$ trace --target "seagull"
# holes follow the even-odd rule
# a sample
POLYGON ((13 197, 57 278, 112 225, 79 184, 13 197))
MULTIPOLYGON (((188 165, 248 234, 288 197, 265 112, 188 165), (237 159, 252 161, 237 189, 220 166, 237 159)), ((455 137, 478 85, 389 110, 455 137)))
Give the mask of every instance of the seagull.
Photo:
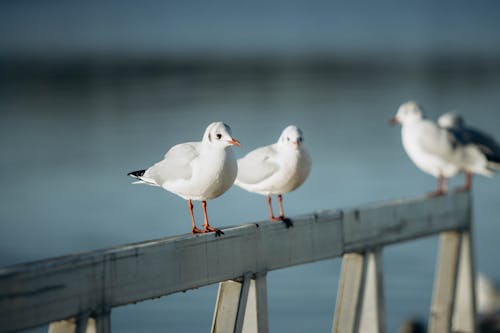
POLYGON ((303 143, 303 135, 301 130, 297 126, 290 125, 284 129, 276 143, 255 149, 242 158, 238 160, 238 175, 234 184, 248 191, 266 196, 269 209, 269 217, 271 221, 283 221, 287 227, 292 225, 290 220, 286 218, 283 210, 282 195, 294 190, 304 183, 310 172, 312 162, 309 154, 303 143), (279 204, 279 216, 275 217, 273 213, 271 201, 271 195, 277 195, 279 204))
POLYGON ((453 161, 454 147, 447 130, 442 128, 436 123, 431 120, 424 118, 423 114, 418 104, 414 100, 401 104, 396 114, 391 120, 392 124, 402 124, 402 141, 405 151, 417 167, 426 173, 430 174, 438 179, 437 190, 428 194, 434 196, 444 195, 447 191, 447 186, 448 178, 457 174, 460 169, 453 161))
POLYGON ((448 131, 453 141, 456 146, 474 146, 479 153, 475 155, 460 155, 458 162, 461 166, 461 170, 465 175, 465 185, 457 190, 461 191, 469 191, 472 186, 472 177, 473 173, 477 173, 488 176, 492 176, 494 171, 500 170, 500 146, 491 136, 476 129, 466 126, 464 119, 459 115, 453 112, 447 112, 438 118, 438 124, 448 131))
POLYGON ((239 141, 233 138, 229 126, 221 122, 213 122, 206 129, 201 142, 191 142, 178 144, 171 148, 165 155, 163 159, 147 169, 131 172, 127 175, 139 180, 134 184, 143 184, 160 187, 181 197, 187 201, 192 223, 192 234, 200 233, 215 232, 216 237, 224 234, 222 231, 209 225, 206 207, 206 201, 220 196, 232 186, 237 175, 237 161, 231 148, 233 146, 240 146, 239 141), (201 201, 203 210, 204 218, 203 230, 197 228, 195 223, 192 200, 201 201))

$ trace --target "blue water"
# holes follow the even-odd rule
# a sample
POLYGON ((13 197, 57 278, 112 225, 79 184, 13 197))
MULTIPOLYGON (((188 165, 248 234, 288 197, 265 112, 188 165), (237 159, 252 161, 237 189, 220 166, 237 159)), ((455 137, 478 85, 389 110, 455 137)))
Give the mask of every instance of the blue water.
MULTIPOLYGON (((228 74, 181 74, 112 76, 99 73, 77 80, 24 80, 1 83, 0 88, 0 222, 0 265, 5 265, 190 232, 190 222, 185 201, 157 188, 131 185, 126 172, 146 167, 159 160, 167 149, 176 143, 200 139, 208 122, 221 120, 231 125, 234 135, 243 145, 235 151, 239 157, 258 146, 274 142, 287 124, 297 124, 303 129, 307 145, 313 158, 313 168, 309 180, 295 192, 284 197, 285 212, 290 216, 322 209, 338 209, 398 198, 420 195, 435 188, 435 180, 419 171, 406 156, 401 145, 399 128, 391 128, 386 124, 401 102, 412 98, 422 103, 429 117, 436 118, 441 112, 456 110, 463 114, 468 122, 500 138, 500 75, 496 72, 471 75, 467 72, 435 73, 429 70, 390 71, 369 73, 344 71, 309 72, 287 69, 272 75, 228 74)), ((340 265, 338 259, 272 272, 268 275, 270 326, 272 332, 325 332, 331 329, 340 265)), ((384 249, 385 284, 389 332, 394 332, 407 317, 428 317, 437 246, 437 237, 406 243, 384 249)), ((208 287, 115 309, 111 319, 116 332, 200 332, 209 330, 217 287, 208 287)), ((497 207, 500 202, 500 178, 475 177, 474 210, 477 267, 494 279, 500 279, 500 269, 496 260, 500 230, 497 207)), ((213 226, 221 227, 267 218, 265 198, 233 188, 207 205, 213 226)), ((200 207, 196 205, 197 220, 201 221, 200 207)), ((463 181, 452 180, 452 187, 463 181)))

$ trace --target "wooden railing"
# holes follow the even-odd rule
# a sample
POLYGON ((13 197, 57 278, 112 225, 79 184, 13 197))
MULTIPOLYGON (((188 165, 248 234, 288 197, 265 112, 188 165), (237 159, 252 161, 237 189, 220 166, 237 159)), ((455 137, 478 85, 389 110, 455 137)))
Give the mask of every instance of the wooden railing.
POLYGON ((151 299, 215 283, 220 283, 212 325, 212 332, 268 332, 266 273, 273 270, 331 258, 342 257, 342 268, 333 322, 332 332, 385 332, 384 299, 381 258, 383 246, 440 233, 440 246, 429 323, 429 332, 476 332, 474 280, 474 268, 471 239, 471 199, 468 193, 460 193, 440 197, 403 200, 346 211, 326 211, 293 218, 294 227, 286 229, 282 223, 258 222, 224 229, 225 235, 216 238, 213 234, 176 236, 103 250, 66 256, 0 269, 0 332, 12 332, 51 323, 48 331, 52 333, 87 332, 111 332, 110 313, 114 307, 151 299))

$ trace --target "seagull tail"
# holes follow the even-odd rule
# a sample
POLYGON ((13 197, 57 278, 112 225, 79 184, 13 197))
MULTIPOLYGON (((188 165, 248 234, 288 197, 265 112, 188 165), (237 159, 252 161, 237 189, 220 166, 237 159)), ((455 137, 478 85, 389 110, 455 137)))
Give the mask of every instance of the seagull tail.
POLYGON ((133 178, 139 179, 140 181, 140 176, 141 178, 144 174, 146 170, 136 170, 138 171, 133 171, 128 173, 127 175, 133 178))
POLYGON ((500 163, 498 162, 489 162, 488 164, 488 168, 493 170, 496 171, 500 171, 500 163))
POLYGON ((145 184, 153 186, 161 186, 152 179, 148 178, 143 178, 144 175, 146 170, 136 170, 138 171, 133 171, 128 173, 127 175, 133 178, 137 179, 137 181, 135 181, 131 184, 145 184))

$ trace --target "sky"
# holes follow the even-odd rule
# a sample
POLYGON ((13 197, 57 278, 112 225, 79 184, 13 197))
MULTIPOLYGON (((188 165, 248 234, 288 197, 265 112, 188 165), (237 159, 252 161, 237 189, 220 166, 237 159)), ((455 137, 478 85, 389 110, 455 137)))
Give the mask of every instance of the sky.
POLYGON ((260 55, 359 54, 397 54, 413 57, 441 52, 494 57, 500 55, 500 2, 495 0, 475 1, 430 0, 416 1, 404 1, 386 0, 373 2, 357 1, 271 1, 259 0, 243 2, 229 1, 166 1, 98 0, 80 1, 50 0, 42 1, 26 0, 10 1, 0 0, 0 55, 44 56, 103 55, 148 55, 152 54, 179 55, 260 55))

